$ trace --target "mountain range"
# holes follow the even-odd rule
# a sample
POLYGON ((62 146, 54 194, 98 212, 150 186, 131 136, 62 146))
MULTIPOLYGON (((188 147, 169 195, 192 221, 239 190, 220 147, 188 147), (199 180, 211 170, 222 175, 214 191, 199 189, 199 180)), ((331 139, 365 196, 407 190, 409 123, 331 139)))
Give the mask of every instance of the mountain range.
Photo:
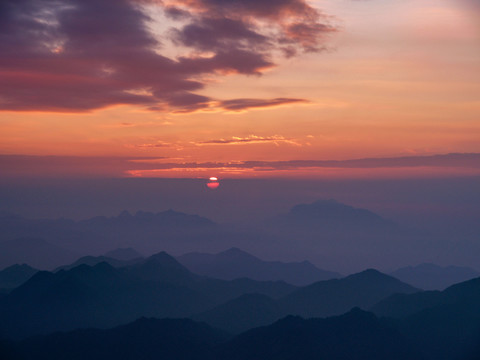
MULTIPOLYGON (((189 266, 209 276, 207 263, 213 261, 218 265, 222 261, 220 252, 225 249, 239 247, 262 258, 271 257, 273 248, 275 258, 291 263, 291 259, 309 260, 310 264, 291 264, 287 266, 303 268, 306 274, 302 279, 292 278, 287 281, 303 286, 310 282, 339 276, 337 274, 321 273, 309 265, 337 272, 352 273, 368 267, 387 268, 403 266, 408 261, 428 261, 439 255, 431 252, 431 243, 436 240, 429 235, 405 227, 366 209, 358 208, 330 200, 318 200, 312 203, 295 205, 288 212, 263 221, 247 224, 218 224, 204 217, 169 210, 158 213, 139 211, 132 215, 126 211, 111 217, 100 216, 78 221, 66 219, 28 219, 10 214, 0 214, 0 250, 6 251, 22 238, 35 239, 38 250, 32 253, 43 254, 42 262, 26 261, 25 254, 31 254, 26 246, 17 246, 25 250, 24 254, 11 252, 8 257, 0 257, 0 268, 24 262, 43 270, 50 270, 68 263, 81 256, 94 255, 104 255, 112 249, 124 249, 133 248, 147 255, 163 251, 175 254, 191 253, 181 258, 189 266), (52 246, 74 254, 68 262, 59 249, 53 250, 52 246), (208 259, 207 253, 220 255, 215 258, 208 259)), ((269 274, 265 279, 280 279, 278 264, 261 264, 253 259, 243 259, 253 266, 261 267, 262 273, 269 274)), ((224 276, 226 280, 243 274, 228 269, 224 276)), ((252 270, 247 274, 243 268, 244 274, 254 278, 256 272, 252 270)), ((117 255, 105 255, 115 259, 117 255)), ((138 256, 130 254, 130 260, 138 256)))
POLYGON ((422 291, 389 275, 370 269, 342 278, 319 281, 301 288, 278 281, 260 281, 244 278, 229 280, 215 279, 193 273, 167 253, 161 252, 124 266, 114 267, 103 261, 92 266, 84 264, 54 272, 40 271, 0 299, 0 359, 127 359, 136 358, 245 360, 262 359, 310 359, 315 357, 340 359, 457 360, 478 360, 480 353, 480 278, 458 283, 442 291, 422 291))
POLYGON ((401 268, 391 273, 391 275, 405 282, 425 290, 443 290, 451 285, 472 279, 476 277, 480 276, 480 272, 468 267, 450 266, 446 266, 444 267, 428 263, 424 263, 416 266, 410 266, 401 268))
POLYGON ((265 261, 237 248, 231 248, 227 250, 216 254, 210 254, 194 252, 178 256, 177 260, 191 271, 197 274, 212 277, 228 280, 245 277, 261 281, 274 281, 281 280, 299 286, 303 286, 318 281, 342 277, 339 273, 323 270, 318 268, 308 261, 296 262, 265 261))

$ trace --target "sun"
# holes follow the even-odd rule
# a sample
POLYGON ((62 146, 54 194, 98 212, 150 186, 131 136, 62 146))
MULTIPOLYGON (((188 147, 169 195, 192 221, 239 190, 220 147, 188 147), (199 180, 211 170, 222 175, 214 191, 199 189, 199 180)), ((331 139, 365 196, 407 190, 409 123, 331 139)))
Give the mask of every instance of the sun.
POLYGON ((218 188, 220 184, 219 185, 218 178, 216 177, 210 177, 209 180, 206 185, 207 185, 208 188, 213 190, 218 188))

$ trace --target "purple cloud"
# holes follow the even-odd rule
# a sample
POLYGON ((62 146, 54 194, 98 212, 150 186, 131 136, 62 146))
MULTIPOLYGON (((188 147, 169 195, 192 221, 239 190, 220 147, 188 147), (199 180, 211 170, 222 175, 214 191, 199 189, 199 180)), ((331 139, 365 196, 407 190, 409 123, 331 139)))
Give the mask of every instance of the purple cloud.
POLYGON ((82 112, 119 104, 133 104, 160 111, 186 112, 209 108, 219 101, 197 93, 206 87, 205 78, 213 74, 234 74, 261 75, 265 69, 275 66, 273 58, 277 50, 293 57, 301 47, 310 52, 331 28, 322 22, 321 14, 301 0, 253 1, 249 0, 233 1, 173 1, 158 2, 151 0, 2 0, 0 5, 0 110, 82 112), (192 53, 175 59, 162 55, 162 44, 167 38, 160 39, 148 29, 147 24, 151 19, 144 9, 145 4, 161 6, 170 18, 180 20, 181 27, 172 30, 169 35, 176 43, 193 49, 192 53), (271 34, 263 34, 259 21, 277 30, 271 34), (294 28, 300 20, 306 24, 301 30, 294 28), (198 55, 198 51, 209 51, 209 56, 198 55))

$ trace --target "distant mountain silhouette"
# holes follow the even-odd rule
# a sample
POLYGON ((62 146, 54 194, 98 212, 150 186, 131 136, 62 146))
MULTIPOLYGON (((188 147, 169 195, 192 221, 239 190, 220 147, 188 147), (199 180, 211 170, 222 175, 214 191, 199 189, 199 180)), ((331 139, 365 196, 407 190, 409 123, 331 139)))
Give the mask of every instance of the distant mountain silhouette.
MULTIPOLYGON (((188 239, 203 236, 205 232, 210 232, 216 228, 216 224, 210 220, 196 215, 190 215, 170 210, 156 213, 140 211, 133 215, 126 211, 121 212, 118 216, 109 217, 99 216, 84 220, 76 221, 65 219, 28 219, 12 215, 0 217, 0 242, 22 237, 40 237, 46 239, 53 244, 79 252, 74 258, 89 254, 102 254, 114 248, 127 248, 134 246, 152 253, 168 245, 173 247, 181 245, 188 239)), ((67 261, 57 261, 53 268, 73 261, 74 259, 67 261)), ((21 261, 16 257, 11 260, 14 264, 21 261)), ((55 259, 51 255, 49 259, 55 259)))
POLYGON ((476 277, 480 276, 479 272, 470 268, 466 267, 451 266, 443 267, 433 264, 424 263, 413 267, 411 266, 401 268, 391 273, 391 275, 401 280, 419 288, 426 290, 442 290, 454 284, 472 279, 476 277))
POLYGON ((203 321, 214 327, 225 330, 231 333, 237 334, 255 327, 269 325, 285 315, 276 301, 268 296, 259 294, 245 294, 204 313, 193 316, 193 320, 203 321))
POLYGON ((106 330, 88 329, 37 337, 23 341, 16 346, 17 352, 26 360, 62 360, 66 359, 117 360, 137 359, 190 360, 251 360, 255 359, 270 360, 297 359, 301 360, 322 359, 355 360, 413 360, 422 359, 418 352, 404 336, 387 322, 376 318, 373 314, 354 309, 345 315, 324 319, 313 319, 305 320, 299 317, 289 316, 269 326, 253 329, 230 340, 227 335, 204 324, 184 319, 141 319, 129 324, 106 330))
POLYGON ((300 262, 291 262, 287 263, 278 261, 264 261, 252 255, 237 248, 232 248, 218 254, 190 253, 177 257, 177 260, 194 273, 207 276, 221 279, 230 280, 237 278, 247 277, 256 280, 265 281, 270 280, 274 281, 281 280, 299 286, 307 285, 316 281, 332 279, 342 277, 337 273, 319 269, 308 261, 300 262))
POLYGON ((373 269, 369 269, 359 273, 351 275, 341 279, 337 279, 318 282, 308 286, 299 289, 279 300, 280 305, 289 313, 299 315, 306 317, 322 317, 334 315, 338 315, 344 313, 353 307, 360 307, 364 309, 368 309, 381 300, 395 293, 415 293, 419 290, 392 277, 373 269))
POLYGON ((78 330, 67 333, 59 333, 47 336, 34 338, 21 343, 19 353, 27 360, 72 360, 79 359, 102 360, 129 360, 133 359, 146 360, 164 360, 213 359, 215 354, 215 347, 227 339, 229 336, 204 324, 185 319, 152 319, 142 318, 132 323, 107 330, 92 329, 78 330))
POLYGON ((441 298, 434 305, 412 315, 403 318, 400 322, 402 331, 419 344, 425 348, 425 352, 429 359, 436 360, 465 359, 480 359, 474 354, 480 343, 480 277, 450 287, 437 295, 441 298))
POLYGON ((285 226, 322 228, 324 230, 342 230, 346 227, 357 229, 364 229, 369 228, 373 229, 384 228, 389 228, 397 226, 393 222, 385 219, 369 210, 357 208, 343 204, 332 199, 327 200, 319 200, 309 204, 300 204, 293 207, 287 214, 281 215, 276 220, 285 226))
POLYGON ((243 295, 201 314, 191 317, 196 320, 204 321, 211 325, 234 333, 238 333, 257 326, 267 325, 287 315, 298 315, 306 317, 321 317, 342 314, 354 307, 360 307, 367 309, 380 300, 394 293, 411 293, 418 290, 376 270, 369 270, 338 280, 331 280, 318 282, 298 289, 285 296, 274 299, 256 294, 243 295))
POLYGON ((70 265, 64 265, 59 267, 54 270, 55 272, 61 270, 69 270, 74 268, 80 265, 86 265, 93 266, 103 262, 107 263, 112 266, 117 268, 126 266, 134 264, 138 262, 142 261, 142 258, 135 259, 130 261, 120 260, 104 256, 85 256, 78 259, 70 265))
POLYGON ((22 337, 62 330, 70 330, 83 327, 110 327, 131 321, 142 316, 177 317, 199 312, 212 305, 201 294, 191 289, 166 283, 138 280, 127 272, 114 268, 106 263, 101 263, 94 266, 82 265, 67 271, 61 270, 55 273, 39 272, 24 284, 14 290, 6 297, 0 300, 0 332, 11 337, 22 337))
POLYGON ((255 359, 270 360, 278 360, 297 359, 301 360, 322 359, 353 360, 410 360, 421 359, 420 355, 398 330, 392 327, 388 323, 378 319, 373 314, 362 311, 357 308, 341 316, 324 319, 311 319, 305 320, 299 317, 289 316, 269 326, 254 329, 240 335, 229 342, 221 352, 220 359, 239 360, 251 360, 255 359))
POLYGON ((429 291, 406 295, 394 295, 376 304, 372 310, 380 316, 395 317, 402 332, 422 347, 426 358, 434 360, 479 359, 474 355, 480 341, 480 281, 480 277, 451 286, 443 291, 429 291))
POLYGON ((261 228, 263 232, 275 238, 275 247, 279 249, 288 249, 288 253, 302 256, 308 259, 313 259, 327 269, 341 269, 345 272, 356 272, 360 269, 368 267, 391 267, 397 265, 397 261, 404 260, 414 261, 425 256, 424 251, 429 240, 429 236, 414 230, 404 227, 369 210, 346 205, 334 200, 319 200, 309 204, 299 204, 293 207, 286 213, 277 216, 266 222, 261 228))
POLYGON ((140 258, 143 258, 143 255, 142 255, 134 249, 130 247, 126 248, 119 248, 109 251, 103 255, 106 257, 113 258, 119 260, 128 261, 140 258))
POLYGON ((161 252, 151 256, 144 260, 130 266, 126 270, 131 275, 142 281, 157 281, 161 282, 186 285, 184 284, 191 284, 197 280, 196 276, 190 272, 187 268, 182 265, 174 258, 165 252, 161 252))
POLYGON ((60 270, 55 273, 43 271, 39 272, 8 295, 0 299, 0 337, 20 338, 35 334, 44 334, 55 331, 71 330, 82 327, 110 327, 131 321, 142 316, 169 317, 184 317, 206 311, 243 294, 255 292, 276 298, 286 295, 296 288, 283 282, 260 282, 248 279, 240 279, 229 281, 205 278, 192 274, 169 255, 163 252, 152 256, 137 264, 119 268, 115 268, 104 262, 92 266, 81 265, 69 270, 60 270))
POLYGON ((19 286, 33 276, 33 275, 39 271, 25 264, 19 265, 20 264, 15 264, 0 271, 0 289, 12 289, 19 286))
MULTIPOLYGON (((418 313, 430 308, 435 308, 451 304, 462 304, 461 307, 468 308, 480 303, 480 277, 474 279, 453 285, 442 291, 428 291, 411 294, 395 294, 384 299, 373 306, 371 310, 379 316, 385 316, 395 318, 401 318, 418 313)), ((478 310, 480 314, 480 306, 478 310)))
POLYGON ((75 253, 52 244, 40 238, 15 238, 17 239, 0 242, 0 268, 23 263, 38 269, 51 269, 63 264, 72 262, 79 256, 75 253))

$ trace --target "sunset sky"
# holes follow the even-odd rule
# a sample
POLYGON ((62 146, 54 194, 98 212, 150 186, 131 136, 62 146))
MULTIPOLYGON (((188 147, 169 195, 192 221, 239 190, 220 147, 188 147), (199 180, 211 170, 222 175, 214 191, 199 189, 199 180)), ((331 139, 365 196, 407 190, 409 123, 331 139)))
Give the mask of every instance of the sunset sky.
POLYGON ((0 160, 6 177, 29 176, 200 177, 331 177, 480 175, 480 106, 480 1, 474 0, 148 0, 2 0, 0 6, 0 160), (388 158, 382 161, 341 162, 348 159, 388 158), (429 156, 465 152, 460 158, 429 156), (324 160, 342 160, 331 164, 324 160))

